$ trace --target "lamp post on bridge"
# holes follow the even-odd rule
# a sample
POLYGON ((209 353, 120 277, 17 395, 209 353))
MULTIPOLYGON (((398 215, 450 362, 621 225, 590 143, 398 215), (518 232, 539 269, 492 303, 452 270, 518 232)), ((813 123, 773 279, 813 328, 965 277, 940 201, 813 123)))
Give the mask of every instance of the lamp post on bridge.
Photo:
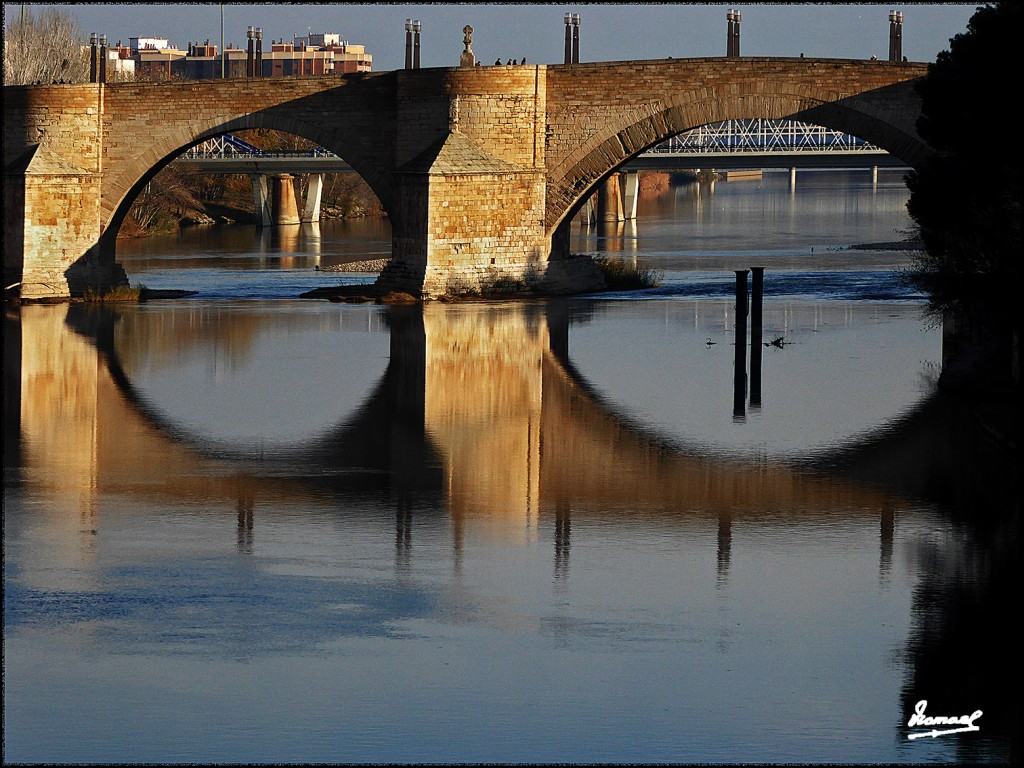
POLYGON ((96 83, 98 80, 99 67, 98 66, 98 34, 94 32, 89 36, 90 48, 90 83, 96 83))
POLYGON ((246 70, 246 77, 251 78, 254 76, 254 51, 255 29, 251 24, 247 29, 247 47, 246 70))
POLYGON ((407 17, 405 24, 405 30, 406 34, 405 41, 405 69, 407 70, 412 69, 413 55, 413 27, 412 20, 407 17))
POLYGON ((262 41, 263 35, 262 28, 256 28, 255 33, 256 46, 255 57, 255 77, 263 77, 262 56, 262 41))
POLYGON ((727 57, 740 57, 740 30, 741 14, 738 10, 732 9, 728 9, 727 14, 728 31, 727 38, 727 57))
POLYGON ((572 14, 567 11, 564 15, 564 63, 568 64, 572 63, 572 34, 571 30, 572 26, 572 14))
POLYGON ((413 23, 414 41, 413 60, 413 68, 417 69, 421 68, 420 54, 421 52, 421 24, 420 20, 414 20, 413 23))
POLYGON ((903 14, 901 11, 891 10, 889 14, 889 61, 902 61, 902 34, 903 14))
POLYGON ((100 36, 99 43, 99 70, 98 77, 100 83, 105 83, 107 80, 106 72, 107 62, 107 39, 105 34, 100 36))
POLYGON ((581 18, 579 14, 571 14, 573 31, 572 48, 572 63, 577 64, 580 62, 580 28, 581 18))

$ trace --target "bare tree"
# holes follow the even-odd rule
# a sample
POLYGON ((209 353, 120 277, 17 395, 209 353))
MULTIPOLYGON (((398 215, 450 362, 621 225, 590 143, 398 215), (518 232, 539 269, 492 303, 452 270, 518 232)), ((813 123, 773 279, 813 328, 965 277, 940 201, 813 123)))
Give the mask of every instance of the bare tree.
POLYGON ((23 8, 4 32, 3 59, 3 85, 63 82, 87 82, 89 78, 88 48, 83 44, 83 37, 76 20, 62 9, 45 8, 36 17, 31 8, 23 8))
POLYGON ((199 185, 196 173, 168 166, 155 176, 138 195, 129 212, 129 216, 135 221, 142 230, 152 229, 162 219, 173 219, 175 223, 182 217, 191 213, 203 212, 203 204, 197 199, 195 190, 199 185))

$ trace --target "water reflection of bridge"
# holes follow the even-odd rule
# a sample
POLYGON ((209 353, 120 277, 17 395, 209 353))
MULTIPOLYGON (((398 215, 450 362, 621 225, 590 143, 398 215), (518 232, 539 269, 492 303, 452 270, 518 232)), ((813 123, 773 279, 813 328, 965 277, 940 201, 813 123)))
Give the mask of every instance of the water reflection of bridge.
POLYGON ((237 515, 240 530, 252 528, 256 514, 274 515, 275 506, 311 500, 369 500, 394 506, 399 540, 408 545, 414 510, 446 510, 457 547, 468 534, 507 541, 535 541, 545 520, 554 520, 556 557, 563 565, 568 554, 569 518, 626 517, 718 531, 720 567, 727 570, 732 525, 759 519, 814 521, 879 519, 883 568, 890 554, 893 519, 919 489, 908 462, 896 478, 888 470, 894 457, 905 458, 928 434, 930 419, 908 418, 900 433, 876 441, 840 471, 823 461, 824 474, 770 461, 726 461, 664 441, 635 427, 594 397, 569 362, 567 304, 549 302, 514 306, 475 304, 390 309, 390 363, 362 406, 353 416, 311 442, 259 456, 249 449, 214 446, 173 424, 133 386, 124 361, 148 346, 157 356, 215 333, 241 344, 255 329, 199 320, 173 334, 157 333, 161 312, 26 305, 5 329, 5 392, 19 400, 7 413, 19 420, 21 463, 26 476, 67 518, 71 535, 99 528, 99 497, 109 494, 153 501, 196 502, 237 515), (836 479, 847 472, 855 481, 836 479))

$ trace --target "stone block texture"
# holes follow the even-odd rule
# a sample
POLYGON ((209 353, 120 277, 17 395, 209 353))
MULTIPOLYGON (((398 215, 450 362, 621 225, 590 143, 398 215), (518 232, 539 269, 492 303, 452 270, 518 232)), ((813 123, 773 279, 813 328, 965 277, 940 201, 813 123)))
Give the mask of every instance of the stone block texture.
POLYGON ((442 68, 351 75, 98 85, 4 87, 5 212, 5 285, 21 281, 23 298, 63 297, 94 280, 116 283, 114 236, 136 195, 157 172, 187 148, 215 135, 250 128, 268 128, 302 135, 337 154, 361 174, 380 199, 393 227, 393 258, 380 283, 428 297, 452 293, 532 290, 562 292, 600 287, 596 269, 569 255, 563 227, 599 184, 628 159, 672 135, 708 123, 734 118, 793 118, 856 134, 916 166, 930 153, 913 128, 920 109, 912 84, 927 72, 924 63, 741 57, 560 65, 442 68))

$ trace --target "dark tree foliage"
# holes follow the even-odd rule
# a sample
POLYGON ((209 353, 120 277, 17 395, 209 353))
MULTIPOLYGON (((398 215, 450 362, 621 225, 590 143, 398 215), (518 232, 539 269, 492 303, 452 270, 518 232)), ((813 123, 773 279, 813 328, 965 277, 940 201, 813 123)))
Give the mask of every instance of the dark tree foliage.
POLYGON ((980 301, 1004 302, 1016 279, 1013 270, 1021 256, 1021 152, 1016 127, 1024 27, 1022 5, 1004 2, 979 7, 968 23, 967 31, 950 39, 950 50, 941 52, 917 88, 922 100, 922 115, 917 125, 920 135, 938 152, 925 166, 908 175, 909 212, 919 229, 926 251, 916 259, 912 276, 929 291, 933 309, 944 310, 980 301))

